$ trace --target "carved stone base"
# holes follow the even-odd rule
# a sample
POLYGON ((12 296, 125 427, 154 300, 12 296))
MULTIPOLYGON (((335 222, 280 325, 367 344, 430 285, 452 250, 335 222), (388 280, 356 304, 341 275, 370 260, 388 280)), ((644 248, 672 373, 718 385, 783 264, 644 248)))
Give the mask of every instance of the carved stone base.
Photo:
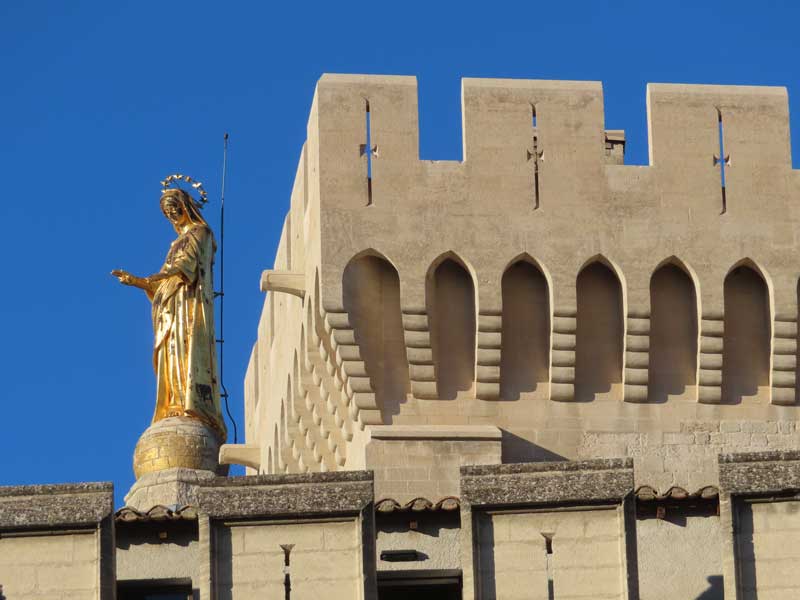
POLYGON ((197 506, 196 492, 198 483, 204 480, 214 479, 215 475, 213 471, 182 468, 171 468, 164 470, 145 474, 138 479, 125 497, 126 506, 133 508, 140 512, 146 512, 155 506, 176 506, 181 507, 188 505, 197 506))

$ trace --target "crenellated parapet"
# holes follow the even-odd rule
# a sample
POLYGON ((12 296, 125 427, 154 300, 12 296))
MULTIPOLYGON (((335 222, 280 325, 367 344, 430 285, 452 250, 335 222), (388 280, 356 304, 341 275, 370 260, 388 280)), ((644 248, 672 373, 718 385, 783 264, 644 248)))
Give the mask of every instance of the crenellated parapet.
POLYGON ((784 88, 650 84, 647 89, 649 166, 624 165, 624 132, 605 128, 602 84, 593 82, 464 79, 462 85, 463 161, 420 161, 417 86, 414 77, 324 75, 317 84, 288 216, 275 264, 261 281, 268 296, 249 373, 248 432, 264 449, 262 471, 362 468, 370 425, 494 425, 510 433, 503 443, 504 462, 554 455, 570 458, 602 454, 586 433, 678 432, 699 419, 716 422, 756 419, 792 422, 796 419, 798 241, 800 177, 792 168, 787 94, 784 88))

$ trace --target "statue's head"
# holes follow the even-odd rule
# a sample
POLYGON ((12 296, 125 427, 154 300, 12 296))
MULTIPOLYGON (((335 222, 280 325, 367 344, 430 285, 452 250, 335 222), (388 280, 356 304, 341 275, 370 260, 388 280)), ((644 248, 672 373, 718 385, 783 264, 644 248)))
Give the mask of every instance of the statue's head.
POLYGON ((201 215, 196 203, 193 199, 186 191, 176 188, 171 188, 163 191, 160 200, 160 205, 162 212, 165 216, 173 225, 177 229, 189 222, 196 224, 201 224, 207 226, 205 219, 201 215))
POLYGON ((209 227, 207 223, 200 213, 200 209, 207 201, 207 195, 202 183, 189 176, 181 174, 173 174, 165 178, 162 182, 162 194, 160 203, 163 214, 171 221, 177 230, 188 222, 209 227), (199 194, 198 200, 179 187, 170 187, 182 181, 189 185, 199 194))

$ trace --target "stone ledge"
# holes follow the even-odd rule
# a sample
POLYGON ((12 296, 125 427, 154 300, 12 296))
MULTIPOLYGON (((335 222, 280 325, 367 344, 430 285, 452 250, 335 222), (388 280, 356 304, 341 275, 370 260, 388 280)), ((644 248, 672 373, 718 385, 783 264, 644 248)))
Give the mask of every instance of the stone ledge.
POLYGON ((63 484, 31 485, 0 487, 0 531, 31 529, 95 526, 113 513, 113 484, 109 482, 87 482, 89 483, 63 484))
POLYGON ((284 517, 357 514, 374 501, 373 480, 372 471, 350 471, 285 475, 266 475, 220 478, 201 483, 197 489, 198 507, 211 518, 270 517, 284 517))
POLYGON ((718 460, 719 464, 758 462, 760 463, 768 461, 800 461, 800 450, 788 450, 784 451, 745 452, 739 453, 724 453, 719 455, 718 460))
POLYGON ((723 454, 719 456, 719 478, 721 490, 726 493, 733 494, 754 494, 800 490, 800 451, 770 451, 733 454, 723 454))
POLYGON ((449 426, 441 425, 427 426, 405 425, 392 425, 390 426, 371 426, 369 430, 371 439, 390 440, 411 440, 424 439, 463 440, 467 441, 478 440, 485 440, 500 441, 502 437, 502 432, 498 427, 481 425, 471 426, 449 426))
POLYGON ((267 474, 244 476, 216 477, 200 483, 207 487, 235 487, 258 486, 264 485, 316 483, 372 481, 374 476, 371 471, 341 471, 337 472, 327 472, 292 474, 267 474))
POLYGON ((472 506, 498 506, 555 504, 564 503, 609 501, 620 502, 634 490, 633 461, 629 459, 609 459, 510 464, 461 467, 461 500, 472 506))

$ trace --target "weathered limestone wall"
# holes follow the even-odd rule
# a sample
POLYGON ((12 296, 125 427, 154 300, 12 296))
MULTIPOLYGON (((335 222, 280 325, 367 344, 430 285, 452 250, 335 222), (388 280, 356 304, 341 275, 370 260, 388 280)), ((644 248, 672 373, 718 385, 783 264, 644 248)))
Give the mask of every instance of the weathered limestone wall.
POLYGON ((647 93, 650 165, 619 164, 624 133, 605 129, 602 87, 598 82, 463 80, 464 161, 419 161, 416 80, 412 77, 325 75, 318 82, 286 223, 276 261, 247 378, 247 440, 262 447, 261 472, 353 469, 365 467, 366 425, 490 425, 503 429, 503 462, 631 455, 637 462, 637 482, 662 490, 674 484, 688 489, 716 483, 715 453, 738 448, 796 448, 797 290, 800 264, 786 258, 797 255, 799 175, 791 167, 787 94, 784 88, 650 84, 647 93), (720 126, 724 142, 725 190, 721 187, 720 126), (769 431, 747 431, 764 421, 769 431))
POLYGON ((10 537, 0 534, 0 582, 4 596, 10 600, 32 600, 47 597, 60 598, 66 600, 100 600, 100 581, 98 576, 99 556, 98 532, 94 529, 70 534, 54 535, 25 535, 10 537))
POLYGON ((722 534, 719 517, 693 515, 691 510, 688 515, 678 509, 664 519, 650 518, 637 520, 637 548, 640 597, 644 600, 673 600, 677 598, 712 600, 724 599, 722 559, 723 553, 722 534))
POLYGON ((741 600, 770 600, 797 597, 800 586, 800 573, 796 567, 800 554, 800 502, 796 501, 743 503, 739 507, 737 522, 736 542, 739 564, 741 600))
POLYGON ((721 505, 726 541, 724 559, 726 596, 749 599, 796 598, 800 583, 796 567, 798 552, 797 536, 800 531, 800 503, 797 499, 797 491, 800 487, 800 452, 795 451, 723 454, 719 458, 719 477, 724 499, 721 505))
POLYGON ((482 515, 477 528, 481 598, 518 600, 562 598, 566 600, 575 598, 624 599, 624 550, 620 508, 605 509, 482 515), (548 549, 545 535, 552 540, 548 549))
POLYGON ((434 503, 443 498, 460 495, 460 467, 466 465, 501 464, 501 433, 497 428, 486 426, 468 427, 446 426, 370 426, 369 430, 371 438, 366 447, 366 457, 367 467, 374 472, 376 500, 390 498, 402 504, 419 497, 425 498, 434 503))
POLYGON ((0 487, 0 585, 4 597, 10 600, 30 600, 48 597, 70 600, 98 600, 112 596, 114 583, 113 502, 113 486, 109 483, 81 483, 77 484, 39 485, 0 487))
POLYGON ((633 487, 632 461, 628 459, 475 466, 461 467, 461 486, 462 568, 464 576, 464 599, 484 598, 638 598, 634 530, 630 500, 633 487))
POLYGON ((216 531, 217 565, 217 599, 245 599, 282 598, 284 594, 284 554, 280 544, 295 544, 290 554, 292 596, 301 599, 325 598, 347 600, 363 598, 362 577, 360 558, 360 532, 356 519, 338 522, 310 522, 290 524, 273 523, 262 525, 219 526, 216 531))
POLYGON ((325 597, 351 599, 375 600, 374 498, 372 475, 366 472, 316 473, 298 475, 266 475, 253 477, 221 478, 202 484, 198 491, 198 501, 210 532, 209 553, 214 566, 206 581, 220 599, 284 597, 284 551, 280 546, 292 544, 289 562, 293 596, 300 599, 325 597))
POLYGON ((461 531, 458 511, 435 511, 415 512, 409 509, 385 514, 378 514, 376 521, 376 562, 379 573, 387 571, 404 571, 457 570, 461 569, 461 531), (418 551, 418 561, 395 561, 380 559, 382 551, 405 550, 414 550, 418 551), (413 521, 414 529, 409 526, 413 521))
POLYGON ((198 539, 196 521, 160 524, 158 522, 133 526, 117 526, 116 535, 117 546, 116 553, 116 576, 118 581, 157 579, 188 579, 194 582, 196 588, 201 576, 201 567, 205 559, 201 554, 198 539), (160 533, 165 534, 164 539, 158 537, 160 533))
MULTIPOLYGON (((637 485, 649 485, 663 493, 675 485, 693 493, 705 486, 719 486, 717 456, 722 453, 796 449, 800 444, 796 421, 724 420, 717 407, 696 406, 698 411, 690 411, 690 406, 674 407, 663 412, 663 419, 651 424, 623 419, 599 431, 585 431, 580 433, 577 458, 594 458, 633 457, 637 485), (693 418, 692 413, 705 418, 699 419, 693 418), (681 419, 681 414, 686 414, 686 420, 681 419), (639 432, 630 432, 633 427, 639 432)), ((558 453, 562 449, 572 459, 572 453, 557 440, 546 445, 558 453)), ((550 435, 546 432, 541 437, 545 439, 557 438, 561 432, 550 435)), ((755 415, 758 411, 743 409, 740 413, 755 415)), ((726 414, 736 413, 733 409, 726 414)))

